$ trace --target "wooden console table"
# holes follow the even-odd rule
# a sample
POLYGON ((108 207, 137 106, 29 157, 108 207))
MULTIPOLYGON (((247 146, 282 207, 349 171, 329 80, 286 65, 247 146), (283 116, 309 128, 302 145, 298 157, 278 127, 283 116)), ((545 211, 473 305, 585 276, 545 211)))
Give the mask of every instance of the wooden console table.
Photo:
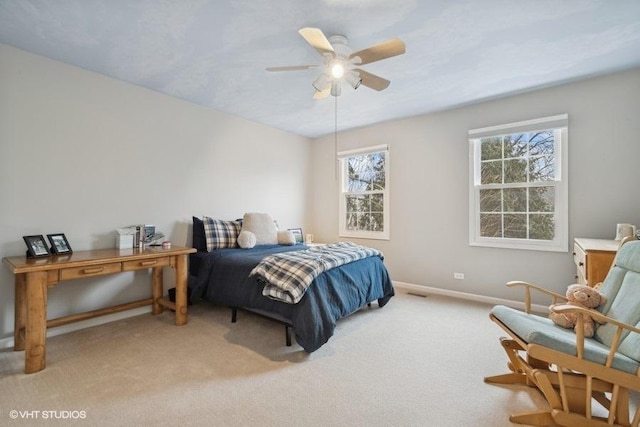
POLYGON ((3 258, 3 262, 10 268, 15 277, 15 307, 14 350, 25 350, 25 373, 29 374, 43 370, 46 365, 46 329, 85 319, 152 304, 152 314, 161 314, 164 306, 175 310, 175 324, 179 326, 187 323, 187 254, 197 251, 193 248, 172 246, 169 250, 158 247, 148 247, 144 249, 106 249, 75 252, 68 255, 61 255, 42 258, 27 258, 23 256, 3 258), (47 320, 47 301, 48 287, 53 287, 62 281, 137 270, 152 269, 151 279, 152 297, 134 302, 78 314, 47 320), (163 269, 166 266, 174 267, 176 276, 176 292, 175 303, 163 298, 163 269))

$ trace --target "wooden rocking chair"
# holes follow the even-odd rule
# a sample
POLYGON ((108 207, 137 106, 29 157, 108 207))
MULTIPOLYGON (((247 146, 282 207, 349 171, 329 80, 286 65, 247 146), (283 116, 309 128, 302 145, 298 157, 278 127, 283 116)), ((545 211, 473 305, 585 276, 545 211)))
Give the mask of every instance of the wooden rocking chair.
POLYGON ((525 286, 525 312, 502 306, 494 306, 489 317, 509 334, 511 338, 501 338, 501 343, 508 357, 510 373, 485 378, 485 383, 522 384, 539 388, 549 405, 547 409, 510 416, 510 421, 521 424, 573 426, 640 426, 640 408, 633 409, 628 391, 640 392, 640 241, 630 241, 620 247, 613 265, 599 290, 607 297, 607 302, 596 311, 568 305, 555 305, 550 310, 562 313, 588 314, 601 324, 591 338, 584 337, 582 316, 578 316, 577 332, 559 327, 546 317, 532 314, 530 309, 531 291, 538 291, 550 297, 553 303, 567 301, 564 296, 524 282, 509 282, 507 286, 525 286), (600 417, 594 415, 594 401, 602 406, 600 417))

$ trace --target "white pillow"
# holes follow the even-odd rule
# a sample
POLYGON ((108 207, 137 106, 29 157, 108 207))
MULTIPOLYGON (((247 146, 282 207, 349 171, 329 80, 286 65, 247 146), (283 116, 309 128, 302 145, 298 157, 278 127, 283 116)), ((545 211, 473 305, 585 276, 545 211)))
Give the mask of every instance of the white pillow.
POLYGON ((278 243, 278 244, 283 245, 295 245, 296 243, 295 235, 290 231, 286 230, 287 231, 278 231, 277 235, 278 243))
POLYGON ((245 213, 243 218, 242 229, 241 231, 251 231, 255 236, 256 241, 254 245, 261 245, 278 244, 278 231, 274 222, 274 221, 270 215, 265 213, 245 213))
POLYGON ((237 242, 240 247, 244 249, 248 249, 253 248, 256 244, 256 238, 255 234, 249 231, 244 230, 240 232, 238 238, 237 237, 237 242))

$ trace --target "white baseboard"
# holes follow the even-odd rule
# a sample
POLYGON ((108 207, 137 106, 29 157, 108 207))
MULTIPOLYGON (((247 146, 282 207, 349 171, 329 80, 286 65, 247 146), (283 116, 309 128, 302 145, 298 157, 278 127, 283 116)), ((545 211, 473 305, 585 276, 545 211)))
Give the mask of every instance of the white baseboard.
MULTIPOLYGON (((403 282, 393 281, 394 286, 398 288, 405 289, 413 293, 418 294, 426 295, 430 294, 439 295, 491 304, 495 305, 499 304, 523 310, 524 308, 524 302, 491 297, 480 295, 426 286, 419 285, 403 282)), ((534 312, 548 314, 548 306, 532 304, 530 309, 534 312)))
MULTIPOLYGON (((115 321, 148 313, 151 313, 151 306, 145 306, 105 315, 56 327, 47 330, 47 337, 51 337, 103 324, 115 321)), ((14 344, 14 338, 12 337, 0 339, 0 349, 13 348, 14 344)))

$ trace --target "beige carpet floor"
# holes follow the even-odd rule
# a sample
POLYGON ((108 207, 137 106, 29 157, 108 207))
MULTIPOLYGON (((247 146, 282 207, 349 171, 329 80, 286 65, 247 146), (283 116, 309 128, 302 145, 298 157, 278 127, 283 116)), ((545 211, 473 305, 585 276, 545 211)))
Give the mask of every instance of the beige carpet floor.
POLYGON ((366 308, 339 322, 335 335, 320 350, 308 355, 298 345, 284 346, 284 326, 242 311, 236 324, 230 323, 230 310, 200 302, 190 308, 189 323, 181 328, 173 325, 172 313, 139 316, 49 338, 46 370, 32 375, 23 374, 24 352, 0 351, 0 426, 84 425, 89 426, 510 426, 508 413, 545 408, 545 402, 535 390, 522 386, 500 386, 484 384, 483 376, 506 372, 506 359, 498 341, 502 331, 488 319, 488 305, 437 296, 420 297, 400 292, 387 306, 366 308))

